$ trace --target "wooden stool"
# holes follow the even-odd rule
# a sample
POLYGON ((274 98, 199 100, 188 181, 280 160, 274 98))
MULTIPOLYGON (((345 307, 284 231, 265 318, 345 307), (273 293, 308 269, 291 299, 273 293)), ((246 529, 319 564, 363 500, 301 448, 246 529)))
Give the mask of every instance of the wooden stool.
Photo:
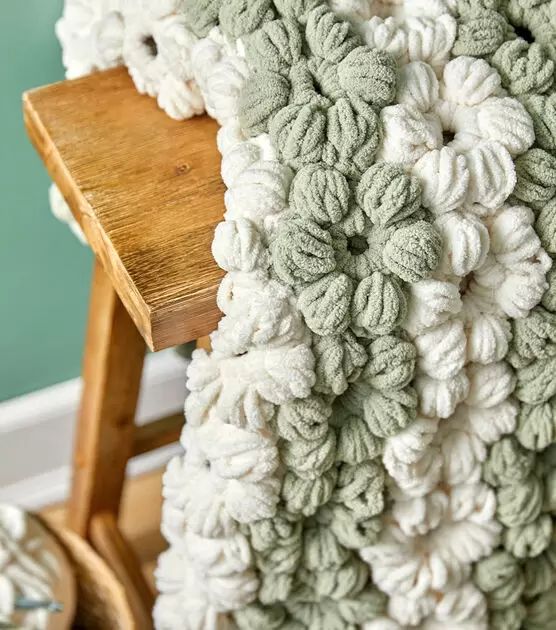
POLYGON ((224 187, 220 174, 220 157, 216 145, 217 123, 205 116, 178 123, 168 118, 150 98, 139 95, 125 69, 120 68, 26 92, 24 96, 24 118, 30 138, 85 234, 95 255, 83 371, 84 387, 75 448, 72 491, 69 507, 69 527, 88 540, 105 559, 126 588, 138 630, 152 628, 151 613, 154 595, 142 575, 139 563, 118 528, 117 520, 128 458, 178 440, 183 421, 182 413, 136 429, 134 420, 146 344, 153 352, 207 336, 215 328, 220 316, 214 297, 222 273, 210 255, 214 226, 222 219, 224 187))

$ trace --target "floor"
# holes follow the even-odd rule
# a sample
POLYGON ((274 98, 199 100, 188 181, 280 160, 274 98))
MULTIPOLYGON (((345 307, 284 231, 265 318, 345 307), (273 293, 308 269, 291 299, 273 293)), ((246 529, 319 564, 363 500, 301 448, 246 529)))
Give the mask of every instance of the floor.
MULTIPOLYGON (((121 517, 122 530, 135 550, 141 562, 144 571, 150 583, 154 586, 153 573, 158 555, 164 550, 165 544, 159 530, 161 516, 162 496, 161 498, 162 469, 146 475, 128 480, 126 484, 123 499, 121 517)), ((42 514, 47 519, 56 524, 63 524, 65 516, 65 505, 57 505, 45 509, 42 514)))

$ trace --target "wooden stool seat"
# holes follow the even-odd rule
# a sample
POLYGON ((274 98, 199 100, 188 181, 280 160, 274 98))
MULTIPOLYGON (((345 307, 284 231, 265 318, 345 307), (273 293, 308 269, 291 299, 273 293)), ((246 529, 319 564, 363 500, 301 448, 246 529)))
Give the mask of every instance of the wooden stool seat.
POLYGON ((222 219, 224 188, 220 174, 220 157, 216 144, 217 123, 205 116, 179 123, 168 118, 149 97, 139 95, 125 69, 119 68, 33 90, 24 95, 24 117, 29 136, 86 235, 95 256, 83 370, 84 385, 74 455, 72 491, 68 509, 68 527, 89 541, 114 570, 124 587, 134 614, 134 629, 147 630, 152 627, 151 614, 154 596, 141 572, 140 564, 118 527, 118 516, 127 463, 131 457, 176 441, 184 422, 182 413, 145 426, 136 428, 134 420, 146 345, 155 351, 194 340, 206 347, 208 334, 216 327, 220 315, 216 305, 216 289, 223 274, 212 258, 211 246, 215 225, 222 219))
POLYGON ((223 274, 210 255, 215 225, 222 220, 224 189, 220 173, 220 156, 216 144, 217 123, 206 116, 182 122, 173 121, 160 110, 153 99, 138 94, 126 70, 119 68, 27 92, 24 96, 24 117, 30 137, 85 233, 94 253, 102 263, 123 303, 150 348, 158 350, 196 339, 213 331, 219 318, 214 293, 223 274))

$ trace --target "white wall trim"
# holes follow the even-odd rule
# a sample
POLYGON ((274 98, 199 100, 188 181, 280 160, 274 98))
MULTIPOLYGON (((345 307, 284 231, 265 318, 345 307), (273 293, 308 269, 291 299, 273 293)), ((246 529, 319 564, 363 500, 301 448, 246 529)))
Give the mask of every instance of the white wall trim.
MULTIPOLYGON (((71 476, 71 458, 75 420, 77 416, 82 385, 78 378, 0 403, 0 502, 15 503, 27 509, 36 510, 49 504, 67 499, 71 476)), ((137 415, 137 423, 142 424, 178 411, 182 409, 186 393, 185 383, 186 361, 171 350, 146 356, 137 415)), ((164 465, 172 456, 180 451, 179 444, 174 444, 130 460, 128 473, 132 476, 142 474, 164 465)))

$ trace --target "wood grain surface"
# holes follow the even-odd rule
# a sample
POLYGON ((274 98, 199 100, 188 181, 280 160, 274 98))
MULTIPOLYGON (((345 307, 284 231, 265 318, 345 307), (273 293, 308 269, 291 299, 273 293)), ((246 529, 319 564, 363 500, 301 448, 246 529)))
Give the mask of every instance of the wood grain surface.
POLYGON ((25 122, 31 139, 84 231, 94 252, 108 274, 117 292, 149 347, 158 350, 198 338, 213 331, 220 317, 215 300, 216 288, 223 274, 210 255, 214 226, 222 219, 224 187, 220 174, 220 156, 216 146, 217 123, 205 116, 182 122, 173 121, 158 109, 155 100, 138 94, 125 69, 118 68, 27 92, 24 96, 25 122))
POLYGON ((134 419, 141 378, 145 349, 144 341, 115 291, 109 278, 97 260, 94 267, 89 315, 83 365, 83 391, 74 447, 72 488, 68 514, 68 526, 84 538, 89 537, 92 518, 98 513, 107 512, 117 515, 119 510, 127 463, 132 454, 136 429, 134 419))

